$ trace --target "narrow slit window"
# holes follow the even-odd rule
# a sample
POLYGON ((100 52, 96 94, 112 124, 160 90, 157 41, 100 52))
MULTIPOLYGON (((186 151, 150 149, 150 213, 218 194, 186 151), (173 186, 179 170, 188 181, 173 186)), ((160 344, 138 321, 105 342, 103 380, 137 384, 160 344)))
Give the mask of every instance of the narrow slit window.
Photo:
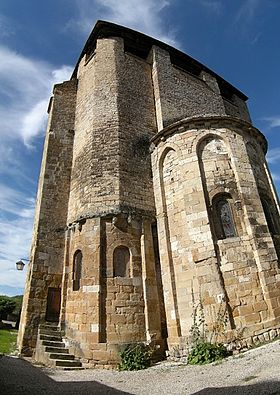
POLYGON ((273 208, 272 204, 269 203, 269 201, 263 198, 261 198, 261 201, 263 209, 267 223, 268 228, 270 233, 274 236, 274 235, 278 235, 280 233, 279 231, 278 216, 275 209, 274 211, 273 208))
POLYGON ((79 249, 78 251, 76 251, 74 255, 73 270, 73 291, 77 291, 79 290, 81 285, 82 267, 82 253, 79 249))
POLYGON ((220 199, 216 204, 216 213, 218 224, 217 235, 218 239, 230 238, 236 236, 236 232, 234 223, 231 208, 228 199, 223 198, 225 199, 220 199))

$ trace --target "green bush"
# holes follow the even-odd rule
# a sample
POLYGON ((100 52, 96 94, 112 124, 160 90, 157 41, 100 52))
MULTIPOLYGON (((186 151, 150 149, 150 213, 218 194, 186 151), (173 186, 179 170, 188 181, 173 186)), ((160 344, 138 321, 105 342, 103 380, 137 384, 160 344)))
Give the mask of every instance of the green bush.
POLYGON ((121 362, 119 365, 119 370, 128 370, 128 371, 145 369, 151 365, 151 361, 152 351, 149 347, 143 344, 136 344, 132 345, 127 345, 119 354, 121 358, 121 362))
POLYGON ((20 316, 22 305, 23 299, 23 295, 18 295, 10 297, 11 300, 15 302, 15 307, 13 311, 12 310, 12 314, 16 316, 20 316))
POLYGON ((4 296, 0 295, 0 320, 6 319, 8 314, 12 313, 16 306, 16 302, 11 298, 7 296, 4 296))
POLYGON ((223 344, 214 344, 207 342, 199 342, 201 343, 197 343, 191 351, 188 356, 188 363, 191 364, 205 364, 217 361, 222 359, 229 355, 229 353, 226 348, 223 344))

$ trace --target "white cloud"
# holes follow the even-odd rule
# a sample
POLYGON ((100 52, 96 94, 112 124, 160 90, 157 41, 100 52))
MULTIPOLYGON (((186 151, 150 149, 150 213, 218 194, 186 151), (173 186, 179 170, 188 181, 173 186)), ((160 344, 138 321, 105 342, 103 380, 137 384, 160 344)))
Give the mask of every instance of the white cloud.
POLYGON ((53 84, 69 79, 73 67, 63 66, 56 70, 51 64, 34 59, 28 58, 0 45, 0 96, 1 100, 0 109, 0 115, 1 123, 0 132, 1 140, 6 141, 20 138, 27 146, 31 145, 34 138, 44 132, 47 117, 46 114, 48 101, 52 88, 53 84))
MULTIPOLYGON (((35 182, 30 176, 24 167, 22 159, 25 155, 25 150, 35 145, 35 137, 43 135, 46 126, 48 101, 54 84, 68 80, 73 68, 68 66, 54 67, 52 64, 25 56, 4 46, 0 45, 0 128, 0 174, 1 178, 0 189, 0 264, 1 268, 0 289, 8 289, 12 292, 24 287, 24 283, 26 270, 22 272, 15 271, 15 263, 18 259, 28 257, 30 247, 33 223, 35 199, 29 192, 25 193, 25 189, 34 191, 35 182), (22 187, 21 191, 15 187, 22 187)), ((0 15, 0 38, 13 34, 9 21, 0 15)))
POLYGON ((249 20, 250 22, 255 16, 257 10, 261 3, 261 1, 259 0, 244 0, 240 3, 242 4, 239 9, 236 15, 235 20, 236 24, 237 22, 246 21, 247 24, 249 20))
POLYGON ((20 218, 9 222, 0 220, 0 261, 1 267, 0 286, 24 287, 24 276, 18 272, 16 272, 15 263, 21 258, 28 258, 31 240, 32 218, 20 218))
POLYGON ((280 147, 276 147, 269 150, 267 156, 267 161, 271 164, 272 164, 276 163, 280 161, 280 147))
POLYGON ((0 37, 8 37, 14 34, 14 27, 12 27, 13 25, 9 19, 5 16, 0 14, 0 37))
POLYGON ((46 100, 42 100, 35 104, 26 115, 22 118, 22 126, 21 130, 23 138, 25 145, 29 145, 29 141, 32 141, 32 138, 41 134, 42 131, 44 131, 47 121, 48 116, 46 111, 48 104, 48 99, 46 100))
POLYGON ((0 184, 0 208, 1 206, 0 212, 5 213, 4 212, 15 215, 15 216, 25 218, 33 218, 34 210, 34 198, 31 196, 27 196, 23 194, 23 193, 19 191, 9 187, 3 184, 0 184))
POLYGON ((233 34, 243 38, 248 44, 253 45, 257 45, 259 40, 262 36, 263 22, 264 15, 261 11, 261 7, 263 7, 265 2, 261 0, 242 0, 233 18, 232 24, 233 30, 233 34))
POLYGON ((25 275, 15 271, 15 262, 21 258, 26 258, 29 254, 34 213, 34 198, 7 186, 0 184, 0 262, 1 267, 0 286, 4 287, 7 286, 19 288, 24 286, 25 275))
POLYGON ((218 0, 200 0, 200 4, 204 6, 210 10, 211 11, 217 14, 221 14, 223 7, 222 1, 218 0))
POLYGON ((262 118, 263 121, 267 121, 269 123, 269 127, 272 128, 279 127, 280 125, 280 116, 270 116, 272 117, 268 117, 262 118))
MULTIPOLYGON (((54 84, 68 80, 73 68, 68 66, 55 67, 49 63, 27 57, 8 48, 0 45, 0 117, 1 121, 0 128, 0 174, 3 180, 0 184, 0 264, 1 268, 0 285, 4 290, 11 286, 15 290, 24 286, 25 272, 16 272, 15 263, 19 258, 24 258, 29 256, 34 214, 34 197, 22 192, 32 185, 33 192, 35 182, 30 176, 23 165, 21 156, 25 154, 22 143, 27 147, 32 147, 37 136, 43 135, 46 126, 48 101, 54 84), (4 180, 8 180, 8 185, 3 184, 4 180), (16 186, 20 186, 22 191, 16 189, 16 186)), ((0 15, 0 37, 8 34, 8 26, 0 15)))
POLYGON ((165 8, 170 6, 173 1, 160 0, 156 1, 152 0, 117 0, 75 0, 78 8, 78 18, 70 21, 68 27, 77 28, 84 34, 89 34, 93 27, 97 19, 107 20, 115 23, 120 24, 144 33, 174 46, 178 45, 175 39, 174 32, 168 30, 162 18, 161 12, 165 8))
POLYGON ((275 173, 271 173, 272 177, 274 181, 280 181, 280 174, 275 173))
POLYGON ((22 164, 21 159, 21 155, 18 154, 18 147, 15 142, 11 143, 11 141, 7 141, 2 137, 0 147, 0 176, 4 175, 4 176, 9 178, 11 180, 16 184, 24 189, 32 187, 37 183, 25 170, 22 164))

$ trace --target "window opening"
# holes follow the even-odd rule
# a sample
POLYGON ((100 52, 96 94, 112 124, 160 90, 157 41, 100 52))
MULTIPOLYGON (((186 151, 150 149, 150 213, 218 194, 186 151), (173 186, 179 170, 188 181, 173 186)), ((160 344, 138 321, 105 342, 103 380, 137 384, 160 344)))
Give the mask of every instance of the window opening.
POLYGON ((269 231, 272 235, 276 235, 279 234, 279 226, 277 222, 277 215, 272 212, 275 210, 272 210, 271 205, 268 201, 262 198, 261 201, 268 227, 269 231))
POLYGON ((130 253, 128 248, 124 246, 120 246, 115 248, 113 255, 113 269, 114 277, 129 277, 129 273, 130 253))
POLYGON ((236 232, 232 214, 230 204, 228 200, 224 198, 225 199, 221 199, 216 203, 215 208, 216 213, 219 224, 218 228, 218 233, 217 235, 218 239, 222 239, 227 238, 234 237, 236 236, 236 232))
POLYGON ((81 283, 82 267, 82 253, 79 249, 74 255, 73 272, 73 291, 78 291, 80 288, 81 283))

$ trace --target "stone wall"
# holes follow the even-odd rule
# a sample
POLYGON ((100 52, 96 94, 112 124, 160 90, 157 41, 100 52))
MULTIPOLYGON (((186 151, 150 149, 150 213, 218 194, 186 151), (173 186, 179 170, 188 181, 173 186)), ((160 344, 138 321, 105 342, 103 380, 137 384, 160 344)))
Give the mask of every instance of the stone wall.
POLYGON ((71 179, 71 186, 68 216, 68 223, 72 223, 80 217, 87 216, 97 213, 113 210, 118 204, 119 198, 119 162, 118 158, 119 146, 118 136, 119 124, 117 97, 118 86, 116 77, 117 69, 115 53, 119 50, 118 40, 105 40, 97 41, 96 54, 86 62, 86 55, 82 60, 79 67, 75 128, 75 136, 73 154, 73 165, 71 179))
POLYGON ((245 120, 250 122, 250 117, 245 102, 235 94, 231 94, 229 98, 224 98, 215 77, 204 71, 202 71, 197 75, 192 74, 173 65, 168 52, 155 46, 149 55, 152 63, 152 70, 158 131, 182 119, 193 116, 212 115, 231 115, 245 120))
POLYGON ((119 155, 120 165, 120 203, 123 208, 129 208, 139 210, 143 213, 145 212, 149 215, 154 215, 155 211, 153 194, 152 177, 149 149, 150 140, 156 130, 156 123, 154 103, 153 85, 151 75, 151 66, 147 62, 128 53, 124 53, 118 79, 119 77, 119 99, 120 131, 119 135, 120 147, 119 155))
POLYGON ((75 135, 68 220, 69 224, 81 217, 89 217, 100 213, 115 212, 119 210, 134 211, 138 209, 143 211, 154 212, 154 205, 149 150, 149 141, 155 130, 155 113, 153 105, 153 94, 150 67, 148 63, 129 54, 124 54, 123 41, 118 38, 98 40, 94 55, 88 59, 86 54, 80 63, 78 75, 79 82, 78 87, 75 126, 75 135))
POLYGON ((54 95, 51 101, 49 119, 46 136, 38 191, 30 259, 20 324, 18 342, 20 351, 26 354, 31 354, 36 344, 38 326, 45 318, 47 303, 48 287, 60 288, 63 268, 64 244, 64 229, 66 224, 67 216, 72 158, 76 93, 76 81, 73 80, 54 86, 54 95))
POLYGON ((128 221, 125 217, 87 219, 83 224, 78 225, 69 230, 64 279, 65 292, 64 296, 63 321, 67 338, 71 339, 68 344, 70 350, 90 364, 115 364, 117 359, 116 351, 121 344, 145 341, 161 341, 160 313, 152 241, 151 227, 148 221, 143 225, 141 220, 133 219, 128 221), (129 254, 125 275, 116 275, 116 266, 119 262, 114 262, 114 253, 118 247, 126 248, 129 254), (74 258, 77 251, 82 251, 82 272, 79 290, 73 290, 74 266, 74 258))
MULTIPOLYGON (((184 121, 164 130, 153 139, 156 147, 152 155, 154 188, 157 212, 164 298, 167 315, 168 341, 170 347, 178 346, 188 338, 193 321, 194 310, 198 304, 202 303, 208 330, 214 330, 221 308, 227 317, 226 328, 226 340, 231 341, 242 333, 243 338, 256 335, 270 326, 279 325, 279 300, 276 296, 280 278, 276 253, 271 236, 267 231, 265 218, 250 160, 246 152, 246 143, 253 142, 262 153, 265 145, 261 136, 246 123, 222 116, 218 123, 216 117, 206 117, 184 121), (232 235, 221 237, 217 222, 216 199, 223 197, 227 200, 231 211, 234 230, 232 235)), ((263 169, 264 154, 258 157, 259 166, 263 169)), ((264 172, 262 177, 268 182, 264 172)))
POLYGON ((52 287, 61 293, 59 324, 65 331, 69 348, 89 366, 117 364, 119 348, 128 343, 148 342, 162 346, 168 335, 168 347, 184 347, 190 335, 194 312, 202 308, 209 331, 215 329, 219 315, 223 314, 226 342, 240 337, 251 340, 280 325, 278 256, 280 243, 279 205, 265 161, 266 140, 252 125, 245 101, 246 97, 205 67, 165 45, 147 38, 131 42, 132 33, 111 35, 105 30, 87 42, 71 80, 55 86, 46 138, 39 186, 29 273, 26 287, 19 339, 21 352, 29 354, 35 346, 38 323, 46 318, 48 288, 52 287), (188 63, 185 68, 182 59, 188 63))
POLYGON ((116 358, 116 345, 125 343, 150 340, 160 340, 161 322, 151 227, 155 211, 152 185, 149 141, 156 128, 151 73, 151 65, 129 53, 124 53, 123 41, 118 38, 98 40, 94 54, 90 56, 85 55, 79 66, 78 76, 79 80, 75 124, 75 132, 71 189, 68 216, 68 231, 64 266, 65 270, 63 284, 63 315, 60 322, 65 322, 66 335, 71 341, 72 351, 86 360, 100 364, 113 363, 116 358), (113 257, 115 250, 120 247, 127 249, 129 257, 129 267, 123 277, 114 273, 113 257), (82 254, 82 277, 79 290, 73 290, 74 266, 75 254, 79 250, 82 254), (150 302, 155 302, 155 306, 151 309, 150 302))

